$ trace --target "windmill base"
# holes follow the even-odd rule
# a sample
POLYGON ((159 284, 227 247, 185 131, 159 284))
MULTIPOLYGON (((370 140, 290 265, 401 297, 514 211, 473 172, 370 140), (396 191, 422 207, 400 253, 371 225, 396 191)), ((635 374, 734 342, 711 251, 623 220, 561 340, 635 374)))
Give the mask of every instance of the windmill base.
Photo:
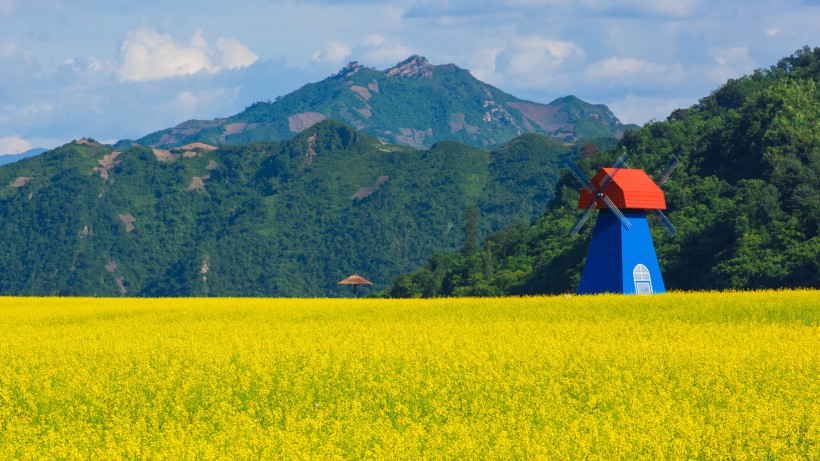
POLYGON ((601 210, 598 215, 586 261, 577 293, 582 294, 614 293, 639 294, 665 293, 665 288, 645 212, 622 212, 631 225, 631 230, 625 229, 617 217, 610 210, 601 210))

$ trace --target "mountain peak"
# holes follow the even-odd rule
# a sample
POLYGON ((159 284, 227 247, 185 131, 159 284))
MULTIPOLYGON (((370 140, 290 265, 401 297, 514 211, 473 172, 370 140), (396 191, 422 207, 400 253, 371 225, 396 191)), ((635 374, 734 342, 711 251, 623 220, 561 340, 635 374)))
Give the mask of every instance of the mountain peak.
MULTIPOLYGON (((276 99, 275 103, 255 103, 240 114, 222 119, 185 122, 173 128, 150 134, 135 142, 157 148, 175 147, 194 142, 202 142, 213 145, 287 139, 320 121, 333 118, 380 140, 420 148, 429 147, 441 140, 458 140, 474 146, 498 145, 526 132, 537 132, 560 140, 571 141, 592 137, 621 136, 626 129, 606 107, 588 104, 573 96, 558 99, 549 104, 521 100, 475 78, 469 71, 452 64, 432 64, 423 56, 413 55, 385 70, 364 66, 353 60, 332 76, 276 99)), ((133 144, 122 142, 118 148, 133 144)))
POLYGON ((433 67, 426 58, 418 55, 413 55, 395 66, 387 70, 386 73, 388 76, 411 77, 432 77, 433 67))
POLYGON ((349 77, 366 68, 361 65, 356 61, 350 61, 347 65, 338 72, 337 77, 349 77))

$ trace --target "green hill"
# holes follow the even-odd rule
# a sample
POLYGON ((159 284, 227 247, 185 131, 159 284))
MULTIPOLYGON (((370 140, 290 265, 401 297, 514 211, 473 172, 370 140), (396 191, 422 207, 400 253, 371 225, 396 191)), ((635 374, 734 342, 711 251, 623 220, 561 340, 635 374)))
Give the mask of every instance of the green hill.
POLYGON ((589 104, 573 96, 557 99, 549 104, 542 104, 519 99, 476 79, 466 70, 453 65, 432 65, 423 57, 413 56, 386 71, 380 71, 352 62, 335 75, 316 83, 309 84, 272 102, 258 102, 237 115, 214 120, 190 120, 172 128, 153 133, 135 141, 122 141, 117 147, 126 147, 135 143, 158 148, 176 147, 194 142, 202 142, 217 145, 279 140, 290 138, 318 121, 329 119, 339 120, 365 133, 389 143, 406 145, 421 149, 428 148, 438 141, 453 140, 479 147, 500 145, 524 133, 540 133, 559 140, 568 141, 597 137, 620 137, 628 129, 638 129, 635 125, 624 126, 606 106, 589 104))
MULTIPOLYGON (((820 48, 805 48, 773 66, 727 83, 691 108, 674 111, 666 121, 650 123, 639 131, 626 133, 616 149, 600 154, 589 148, 580 165, 590 176, 602 166, 610 166, 621 149, 630 152, 630 167, 643 168, 655 178, 674 154, 682 163, 664 185, 669 217, 679 231, 671 240, 658 225, 652 231, 667 288, 681 290, 774 288, 779 287, 820 287, 820 238, 818 232, 820 205, 816 192, 820 189, 820 48)), ((512 226, 490 236, 483 247, 435 254, 420 270, 394 279, 385 296, 423 296, 557 293, 576 290, 587 251, 592 225, 575 238, 567 235, 578 216, 577 203, 580 189, 573 178, 565 173, 555 189, 555 197, 546 213, 530 225, 512 226)))
MULTIPOLYGON (((523 135, 491 152, 452 141, 438 142, 426 151, 385 143, 335 121, 322 121, 287 141, 213 148, 203 143, 167 150, 139 146, 117 149, 84 139, 0 168, 0 274, 0 295, 189 296, 345 296, 350 294, 335 283, 355 271, 367 277, 380 289, 399 274, 421 265, 432 252, 456 249, 462 245, 465 211, 477 209, 483 217, 475 238, 517 222, 529 222, 540 214, 552 196, 561 158, 577 155, 575 146, 535 134, 523 135)), ((602 139, 602 147, 614 141, 602 139)))

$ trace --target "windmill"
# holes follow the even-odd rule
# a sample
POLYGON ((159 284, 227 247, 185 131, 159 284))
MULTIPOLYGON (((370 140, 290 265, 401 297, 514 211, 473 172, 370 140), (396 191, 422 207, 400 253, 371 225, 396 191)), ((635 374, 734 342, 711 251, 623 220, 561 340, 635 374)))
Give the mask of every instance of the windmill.
POLYGON ((612 168, 602 168, 591 180, 569 159, 564 164, 583 187, 578 207, 584 210, 570 231, 571 236, 577 234, 596 209, 600 208, 578 290, 578 294, 611 293, 643 294, 664 293, 665 288, 646 217, 647 212, 651 211, 665 228, 671 238, 677 231, 662 211, 667 208, 664 195, 660 188, 678 164, 678 159, 674 157, 655 183, 642 169, 630 169, 626 164, 627 156, 624 152, 612 168))

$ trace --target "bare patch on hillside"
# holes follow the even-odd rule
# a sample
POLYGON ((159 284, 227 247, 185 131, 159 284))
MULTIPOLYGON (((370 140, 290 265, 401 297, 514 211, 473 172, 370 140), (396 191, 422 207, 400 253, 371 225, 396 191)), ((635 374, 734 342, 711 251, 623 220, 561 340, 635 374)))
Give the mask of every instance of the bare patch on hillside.
POLYGON ((10 185, 10 187, 17 188, 23 187, 24 186, 30 181, 35 178, 34 177, 22 176, 21 177, 17 177, 10 185))
POLYGON ((205 169, 211 171, 219 167, 218 166, 217 162, 214 160, 210 160, 205 169))
POLYGON ((186 189, 186 191, 191 191, 203 189, 206 187, 204 181, 210 178, 210 176, 198 177, 194 176, 190 184, 186 189))
POLYGON ((307 112, 293 115, 288 118, 289 127, 290 131, 297 133, 302 131, 319 122, 325 120, 325 116, 323 114, 316 112, 307 112))
POLYGON ((370 91, 378 93, 380 90, 378 82, 374 80, 374 81, 368 84, 368 88, 370 91))
POLYGON ((357 110, 360 114, 366 118, 371 118, 372 116, 372 112, 371 108, 367 107, 362 109, 357 109, 357 110))
POLYGON ((170 134, 164 134, 156 144, 154 144, 155 146, 171 144, 177 142, 177 138, 174 136, 170 134))
POLYGON ((127 295, 128 291, 124 283, 125 278, 124 276, 120 276, 115 278, 115 280, 121 295, 123 296, 127 295))
POLYGON ((243 132, 247 128, 248 124, 239 122, 241 123, 234 123, 224 125, 223 137, 243 132))
POLYGON ((463 129, 465 124, 465 113, 452 113, 450 116, 450 123, 451 133, 455 133, 463 129))
POLYGON ((305 162, 305 166, 308 167, 312 165, 313 159, 317 154, 315 150, 317 136, 315 133, 308 138, 308 142, 305 162))
POLYGON ((130 214, 119 214, 119 219, 124 223, 126 232, 129 233, 135 229, 134 223, 136 220, 134 216, 130 214))
POLYGON ((82 138, 78 140, 77 139, 76 144, 77 144, 93 146, 101 146, 101 144, 90 140, 91 139, 86 138, 82 138))
POLYGON ((109 180, 110 178, 109 172, 112 169, 122 161, 116 159, 123 153, 120 151, 114 151, 109 154, 98 160, 100 167, 94 167, 93 171, 100 173, 101 177, 105 180, 109 180))
POLYGON ((195 142, 191 143, 179 147, 178 149, 184 150, 188 150, 201 149, 207 151, 217 150, 215 146, 208 144, 200 142, 195 142))
POLYGON ((175 143, 182 137, 194 135, 205 129, 216 127, 224 123, 224 120, 191 120, 184 122, 171 129, 161 137, 159 141, 151 145, 151 147, 156 147, 163 146, 175 143))
POLYGON ((466 123, 465 119, 466 117, 464 113, 452 113, 450 116, 450 123, 451 133, 455 133, 459 131, 464 130, 470 134, 474 134, 478 132, 479 128, 476 126, 466 123))
POLYGON ((391 178, 388 176, 380 176, 374 185, 366 187, 362 187, 350 198, 355 199, 362 199, 367 197, 371 195, 375 192, 384 184, 391 178))
POLYGON ((367 88, 360 86, 355 86, 355 85, 350 87, 350 90, 354 92, 361 97, 367 101, 368 101, 372 98, 371 94, 367 88))
POLYGON ((158 161, 169 162, 176 160, 176 156, 169 150, 160 149, 152 148, 154 154, 158 161))
POLYGON ((565 120, 560 120, 555 117, 560 108, 556 106, 549 106, 526 102, 509 102, 509 106, 518 110, 528 119, 537 125, 543 130, 549 132, 572 126, 572 124, 567 124, 565 120))
POLYGON ((408 128, 399 128, 400 134, 395 136, 398 142, 420 149, 425 148, 425 137, 434 135, 431 127, 424 130, 420 130, 408 128))
POLYGON ((115 272, 118 268, 118 263, 117 265, 116 261, 111 260, 104 266, 107 272, 111 273, 115 272))

